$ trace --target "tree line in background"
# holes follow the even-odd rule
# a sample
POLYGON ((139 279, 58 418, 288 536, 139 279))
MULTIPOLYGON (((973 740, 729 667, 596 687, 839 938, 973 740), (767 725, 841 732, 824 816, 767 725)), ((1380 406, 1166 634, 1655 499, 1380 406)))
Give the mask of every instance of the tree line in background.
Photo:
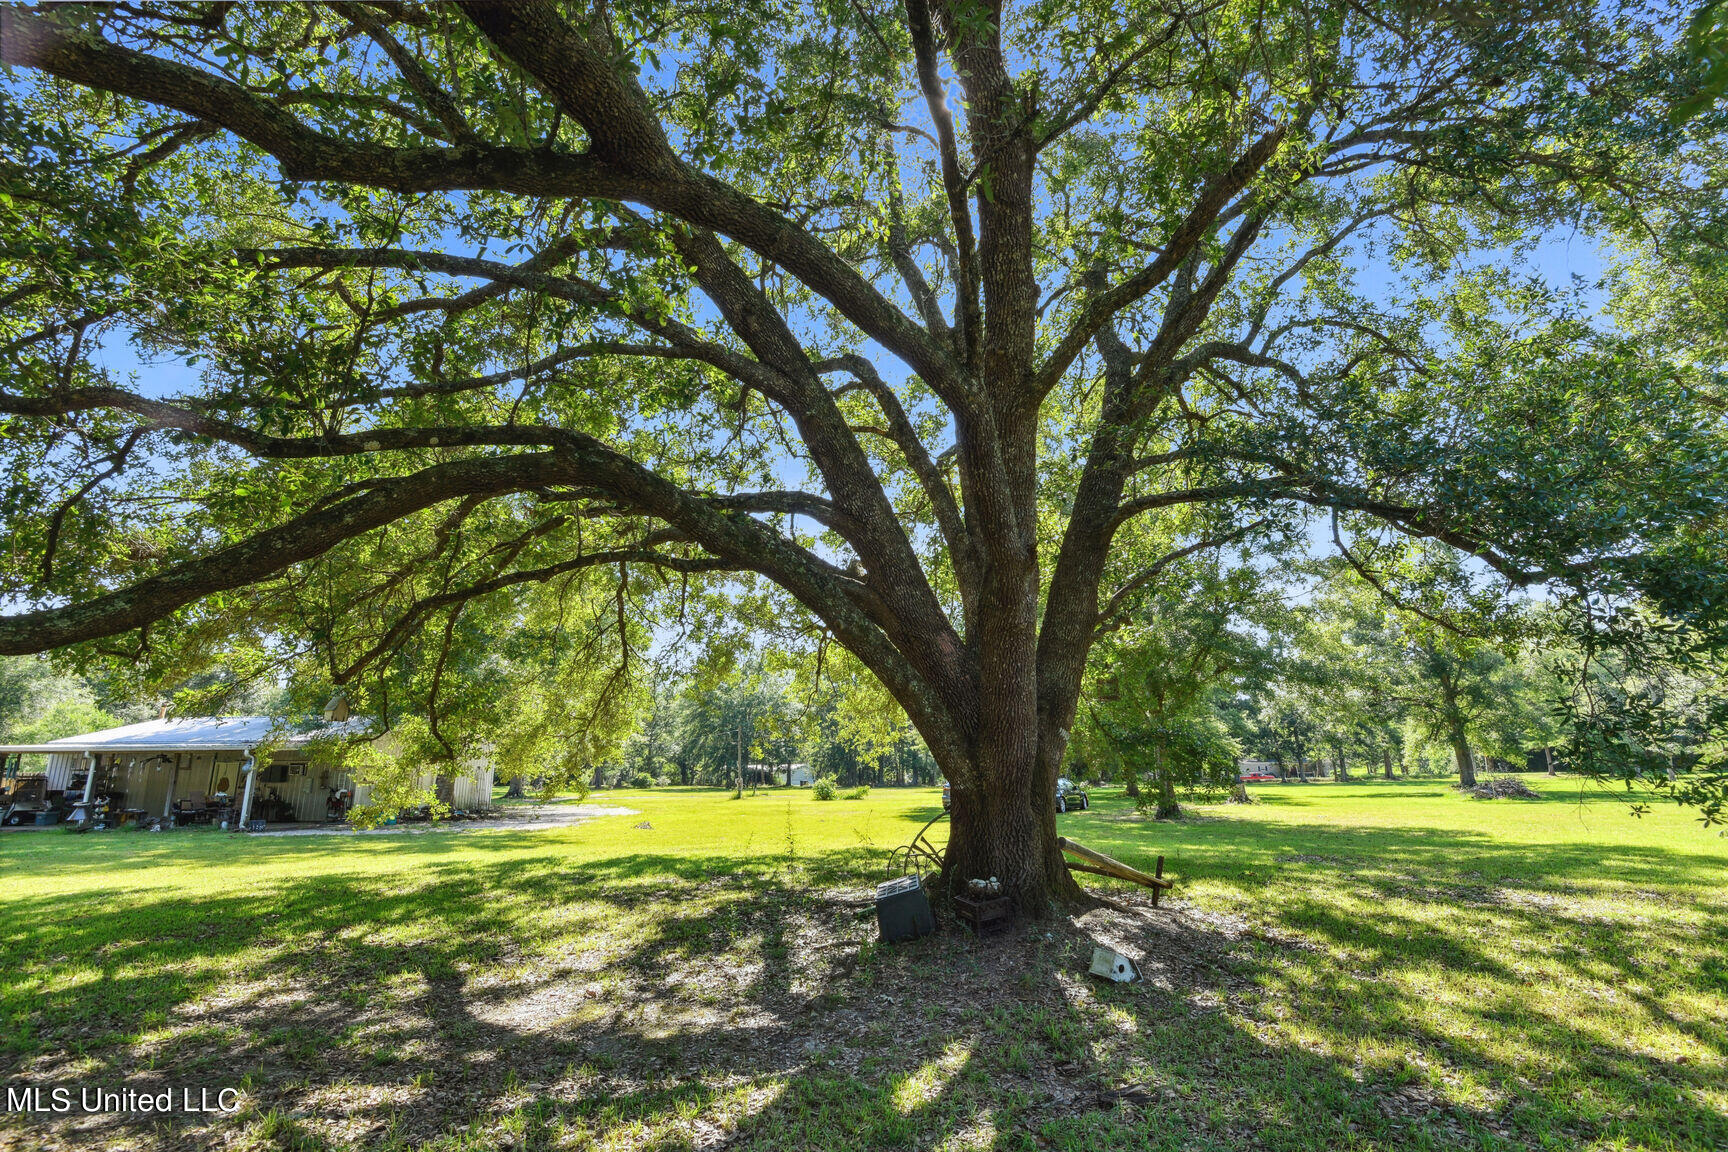
POLYGON ((1461 559, 1435 549, 1411 558, 1402 580, 1419 593, 1409 600, 1394 595, 1349 553, 1287 564, 1265 556, 1258 572, 1197 559, 1173 574, 1096 651, 1088 673, 1069 772, 1122 783, 1143 807, 1174 816, 1181 796, 1249 798, 1238 771, 1243 760, 1262 760, 1283 780, 1445 774, 1472 788, 1485 771, 1566 769, 1627 786, 1635 812, 1660 795, 1698 808, 1707 824, 1722 818, 1719 790, 1728 678, 1718 654, 1645 606, 1537 599, 1509 603, 1481 596, 1461 559), (1578 617, 1594 613, 1620 636, 1596 646, 1578 617))
POLYGON ((663 682, 650 696, 639 728, 606 763, 596 764, 594 782, 641 786, 649 784, 718 785, 740 790, 759 785, 791 785, 824 777, 844 786, 930 785, 940 780, 933 759, 903 718, 881 709, 881 701, 830 686, 826 691, 810 691, 792 674, 755 672, 708 683, 694 677, 663 682))
MULTIPOLYGON (((1710 652, 1689 651, 1685 628, 1633 604, 1597 622, 1616 631, 1612 644, 1592 650, 1578 617, 1602 606, 1535 599, 1512 604, 1479 593, 1465 563, 1442 549, 1415 556, 1400 577, 1416 598, 1398 598, 1357 558, 1295 549, 1233 558, 1196 554, 1168 567, 1093 650, 1065 771, 1074 778, 1122 785, 1144 810, 1176 817, 1184 800, 1249 799, 1241 765, 1258 760, 1281 781, 1446 776, 1469 788, 1486 772, 1536 768, 1638 784, 1630 798, 1635 812, 1663 793, 1720 820, 1722 808, 1708 786, 1722 751, 1728 675, 1710 652)), ((556 610, 532 597, 500 616, 466 613, 434 652, 398 654, 390 681, 401 707, 374 719, 404 740, 400 761, 368 765, 371 775, 417 775, 422 767, 485 754, 515 795, 674 785, 751 789, 828 779, 843 787, 939 784, 935 761, 894 699, 844 652, 813 661, 776 647, 768 620, 753 629, 691 630, 654 657, 631 658, 598 622, 611 605, 566 589, 556 610)), ((150 666, 0 656, 0 740, 31 743, 152 717, 225 711, 309 716, 324 688, 312 663, 287 687, 223 664, 166 686, 150 666)))
MULTIPOLYGON (((37 656, 0 656, 0 743, 33 744, 156 718, 169 701, 151 686, 141 685, 123 665, 78 666, 37 656)), ((230 674, 220 671, 201 673, 178 686, 188 699, 219 684, 225 687, 224 695, 235 710, 267 715, 281 712, 286 693, 272 686, 252 683, 237 689, 230 674)))

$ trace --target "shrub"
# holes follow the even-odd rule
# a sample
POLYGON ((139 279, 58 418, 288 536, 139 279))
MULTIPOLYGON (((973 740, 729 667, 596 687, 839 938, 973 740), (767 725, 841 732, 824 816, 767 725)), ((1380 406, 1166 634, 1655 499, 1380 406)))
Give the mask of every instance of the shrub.
POLYGON ((631 781, 631 785, 638 789, 645 789, 653 787, 656 782, 654 777, 650 774, 646 772, 639 772, 632 777, 631 781))
POLYGON ((820 777, 813 783, 812 790, 814 799, 821 801, 827 801, 835 799, 838 790, 836 782, 832 777, 820 777))
POLYGON ((857 787, 850 789, 841 794, 841 799, 852 800, 861 799, 867 796, 870 790, 869 785, 862 785, 857 787))

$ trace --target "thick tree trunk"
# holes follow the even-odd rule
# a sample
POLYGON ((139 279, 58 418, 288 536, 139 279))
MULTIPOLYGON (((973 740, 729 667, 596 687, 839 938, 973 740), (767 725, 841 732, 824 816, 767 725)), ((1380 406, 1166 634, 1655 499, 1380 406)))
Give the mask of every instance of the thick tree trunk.
POLYGON ((741 799, 743 795, 745 766, 744 753, 744 726, 741 719, 737 727, 736 738, 737 749, 736 760, 736 773, 735 798, 741 799))
POLYGON ((1124 773, 1125 779, 1125 795, 1131 798, 1138 799, 1141 794, 1137 774, 1130 769, 1125 769, 1124 773))
POLYGON ((1056 839, 1053 785, 1049 798, 1034 793, 1034 764, 1030 755, 1019 762, 1003 761, 980 763, 971 776, 986 783, 983 788, 961 786, 953 772, 948 777, 953 784, 949 842, 946 853, 946 877, 950 889, 960 888, 968 879, 997 877, 1023 914, 1036 918, 1050 914, 1053 901, 1077 899, 1081 894, 1067 869, 1056 839))
MULTIPOLYGON (((1035 407, 994 403, 979 423, 994 433, 994 442, 962 437, 960 457, 967 519, 976 524, 980 549, 978 579, 968 639, 976 651, 976 679, 962 716, 976 717, 968 763, 942 768, 954 787, 946 872, 951 888, 973 878, 997 876, 1022 915, 1039 919, 1084 896, 1065 866, 1055 827, 1055 785, 1075 710, 1095 618, 1097 576, 1085 574, 1066 601, 1085 600, 1077 620, 1040 621, 1041 573, 1037 548, 1037 423, 1035 407)), ((1031 360, 1031 327, 1018 338, 984 344, 982 370, 1010 395, 1031 360)), ((1010 162, 1025 163, 1024 204, 1016 196, 991 206, 992 211, 1029 211, 1030 152, 1010 162)), ((1009 312, 1029 318, 1035 303, 1029 267, 1014 293, 1028 296, 1009 312)))
POLYGON ((1336 780, 1342 782, 1348 780, 1348 771, 1346 758, 1342 750, 1336 750, 1335 758, 1336 768, 1336 780))
POLYGON ((1462 787, 1474 787, 1477 783, 1474 761, 1465 731, 1460 723, 1452 727, 1451 742, 1462 787))
POLYGON ((1546 769, 1546 774, 1551 777, 1557 775, 1552 747, 1546 745, 1543 750, 1546 769))
POLYGON ((1167 761, 1165 743, 1160 739, 1157 748, 1157 770, 1158 800, 1155 810, 1155 819, 1174 819, 1180 817, 1181 809, 1176 797, 1171 774, 1167 761))
MULTIPOLYGON (((934 131, 952 230, 951 320, 934 299, 922 331, 842 253, 742 190, 701 174, 674 148, 650 98, 606 48, 547 4, 470 4, 461 9, 501 60, 528 77, 586 139, 583 156, 538 156, 466 140, 441 160, 417 148, 371 150, 326 140, 268 101, 223 94, 226 82, 177 65, 167 71, 89 34, 8 10, 6 58, 126 92, 248 137, 300 180, 332 180, 411 192, 462 189, 639 203, 666 217, 668 235, 698 286, 751 356, 728 371, 790 415, 829 496, 820 501, 858 554, 859 572, 842 577, 750 516, 737 516, 570 428, 522 442, 547 451, 448 461, 328 503, 205 559, 79 605, 0 619, 0 647, 31 652, 135 629, 202 597, 271 575, 412 512, 460 498, 593 486, 627 516, 651 516, 713 555, 718 570, 757 570, 799 599, 893 691, 921 729, 956 791, 948 868, 962 877, 997 875, 1029 915, 1043 915, 1052 899, 1078 896, 1055 839, 1054 793, 1087 652, 1098 623, 1099 584, 1147 420, 1203 359, 1177 366, 1261 225, 1258 206, 1239 224, 1222 212, 1276 202, 1246 191, 1279 150, 1286 128, 1274 128, 1204 180, 1204 190, 1144 270, 1107 292, 1109 274, 1076 295, 1083 316, 1052 349, 1040 342, 1041 253, 1035 234, 1043 202, 1036 167, 1044 118, 1033 89, 1016 82, 997 19, 954 6, 908 0, 906 25, 934 131), (809 358, 785 309, 745 271, 759 257, 803 283, 922 378, 953 415, 961 499, 923 450, 890 392, 883 415, 909 429, 901 450, 925 485, 950 551, 966 627, 953 628, 871 460, 809 358), (1054 569, 1040 570, 1040 411, 1088 341, 1096 344, 1108 372, 1099 417, 1054 569), (1143 354, 1124 345, 1111 318, 1171 278, 1165 320, 1143 354), (1234 238, 1195 285, 1197 258, 1228 223, 1234 238), (755 254, 735 262, 717 233, 755 254)), ((736 793, 741 796, 752 742, 747 711, 738 733, 736 793)), ((418 451, 417 429, 386 429, 380 435, 418 451)), ((882 769, 852 764, 849 779, 883 781, 882 769)), ((706 360, 686 347, 695 336, 673 340, 674 356, 706 360)), ((1173 800, 1172 781, 1162 772, 1159 795, 1173 800)), ((410 269, 438 255, 412 253, 410 269)), ((716 763, 700 773, 724 781, 716 763)))
POLYGON ((1390 747, 1383 750, 1383 756, 1384 778, 1389 781, 1394 779, 1394 768, 1390 747))
POLYGON ((1177 799, 1173 785, 1168 773, 1162 767, 1159 772, 1159 781, 1158 800, 1155 810, 1155 817, 1161 819, 1175 819, 1181 816, 1181 806, 1177 799))
POLYGON ((526 795, 526 777, 518 773, 509 779, 505 798, 512 799, 523 799, 526 795))

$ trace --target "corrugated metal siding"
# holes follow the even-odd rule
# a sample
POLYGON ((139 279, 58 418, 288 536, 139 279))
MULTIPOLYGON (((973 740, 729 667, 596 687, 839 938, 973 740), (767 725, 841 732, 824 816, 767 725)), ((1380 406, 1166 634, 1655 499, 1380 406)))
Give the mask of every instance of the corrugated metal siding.
POLYGON ((233 716, 201 718, 164 718, 58 739, 35 745, 0 745, 3 749, 36 753, 81 752, 88 750, 122 755, 185 752, 193 750, 239 752, 280 737, 285 747, 298 748, 314 737, 363 736, 368 724, 361 717, 334 723, 307 718, 303 724, 269 716, 233 716))
MULTIPOLYGON (((369 785, 349 782, 346 786, 351 789, 351 806, 356 807, 364 806, 372 803, 372 789, 369 785)), ((417 787, 423 787, 430 788, 429 777, 423 776, 417 782, 417 787)))
MULTIPOLYGON (((358 807, 372 802, 372 790, 370 786, 363 784, 351 785, 353 793, 353 804, 358 807)), ((435 788, 436 777, 433 773, 427 772, 419 775, 414 782, 414 787, 429 794, 433 792, 435 788)))
MULTIPOLYGON (((274 790, 285 802, 293 806, 298 820, 319 822, 325 818, 327 797, 331 788, 348 789, 353 793, 353 803, 359 805, 369 803, 371 789, 364 785, 356 785, 349 774, 310 762, 303 774, 293 774, 291 765, 305 761, 294 761, 292 752, 275 754, 273 761, 290 766, 286 781, 267 782, 261 776, 255 795, 255 801, 274 790)), ((471 769, 455 780, 454 805, 459 808, 471 808, 490 803, 493 770, 488 766, 482 769, 471 769)), ((436 773, 426 772, 417 777, 416 787, 430 794, 436 788, 436 773)))
POLYGON ((466 772, 456 779, 453 792, 454 807, 461 809, 470 809, 490 805, 493 785, 493 770, 489 765, 481 766, 471 764, 466 772))
MULTIPOLYGON (((452 792, 452 806, 459 809, 469 809, 490 805, 495 772, 489 764, 472 763, 455 779, 452 792)), ((433 772, 423 772, 415 780, 415 788, 429 795, 436 793, 437 775, 433 772)), ((352 785, 354 794, 353 803, 358 806, 370 803, 372 791, 367 785, 352 785)))
POLYGON ((142 810, 150 816, 164 815, 172 800, 189 800, 199 793, 207 799, 222 791, 221 785, 226 782, 229 793, 236 796, 243 783, 239 762, 229 754, 183 752, 166 760, 157 757, 114 754, 101 756, 98 771, 98 791, 124 792, 124 807, 142 810))
POLYGON ((273 754, 271 765, 261 767, 261 773, 269 774, 271 768, 280 765, 286 769, 286 779, 281 781, 269 781, 262 774, 256 786, 254 803, 273 792, 293 808, 296 821, 322 821, 326 815, 328 794, 331 788, 341 789, 352 787, 347 774, 318 763, 312 763, 291 753, 278 752, 273 754))
POLYGON ((65 791, 70 785, 72 773, 82 767, 84 756, 80 753, 59 753, 49 755, 46 770, 46 788, 51 791, 65 791))

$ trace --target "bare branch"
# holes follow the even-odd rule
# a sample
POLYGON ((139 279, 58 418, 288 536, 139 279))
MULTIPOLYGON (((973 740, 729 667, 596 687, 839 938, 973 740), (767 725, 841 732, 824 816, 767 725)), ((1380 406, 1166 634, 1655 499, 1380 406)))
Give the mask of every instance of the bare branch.
POLYGON ((1292 481, 1275 478, 1214 485, 1150 494, 1122 502, 1111 523, 1114 528, 1139 515, 1167 507, 1237 498, 1261 498, 1285 494, 1295 486, 1292 481))
POLYGON ((452 141, 458 144, 478 144, 481 140, 462 115, 451 97, 427 75, 419 60, 391 35, 387 27, 363 3, 344 2, 334 5, 337 11, 368 34, 388 55, 409 87, 422 101, 445 129, 452 141))
POLYGON ((1088 299, 1075 320, 1040 367, 1035 378, 1036 395, 1045 395, 1058 381, 1105 322, 1155 289, 1194 251, 1229 202, 1247 186, 1276 153, 1289 128, 1286 123, 1259 137, 1230 168, 1207 181, 1187 216, 1183 219, 1152 263, 1115 286, 1088 299))
POLYGON ((877 402, 888 422, 887 438, 896 445, 931 502, 938 526, 962 573, 963 586, 968 589, 975 587, 977 559, 952 490, 913 426, 897 396, 866 358, 853 353, 818 363, 817 371, 843 370, 849 373, 877 402))
MULTIPOLYGON (((1072 128, 1090 118, 1105 98, 1113 92, 1117 84, 1132 67, 1171 41, 1183 24, 1182 17, 1178 16, 1170 21, 1160 33, 1146 38, 1119 61, 1108 69, 1103 77, 1083 96, 1074 101, 1069 109, 1054 115, 1039 137, 1039 149, 1048 146, 1072 128)), ((1095 61, 1088 64, 1087 71, 1091 71, 1095 61)))
POLYGON ((929 0, 906 0, 908 27, 912 39, 921 91, 937 132, 943 180, 958 253, 956 264, 956 335, 967 363, 975 364, 982 337, 983 318, 978 293, 979 282, 976 235, 967 196, 967 182, 960 170, 954 122, 947 104, 947 92, 941 80, 929 0))
POLYGON ((1265 517, 1222 534, 1205 538, 1163 556, 1128 580, 1118 588, 1098 614, 1097 632, 1111 631, 1120 626, 1120 618, 1124 613, 1132 596, 1174 564, 1200 552, 1224 546, 1239 540, 1268 523, 1265 517))
POLYGON ((619 293, 576 277, 550 275, 525 265, 514 266, 474 257, 457 256, 434 251, 379 249, 275 248, 245 253, 269 268, 389 268, 437 272, 454 276, 468 276, 542 291, 554 297, 620 315, 679 349, 689 358, 702 361, 796 408, 798 399, 787 392, 782 375, 707 339, 683 323, 632 309, 619 293))

